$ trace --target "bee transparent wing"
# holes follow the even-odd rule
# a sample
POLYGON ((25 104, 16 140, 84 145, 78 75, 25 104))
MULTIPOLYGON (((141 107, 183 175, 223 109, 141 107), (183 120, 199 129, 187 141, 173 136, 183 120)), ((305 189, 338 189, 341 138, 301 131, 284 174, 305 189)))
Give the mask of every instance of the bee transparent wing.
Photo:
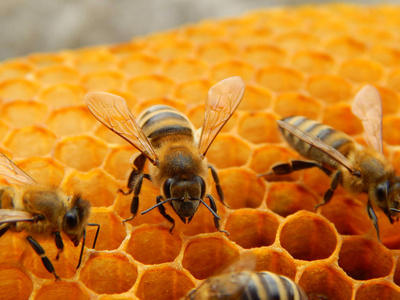
POLYGON ((226 78, 215 85, 209 90, 208 97, 205 107, 205 117, 198 145, 199 152, 204 155, 219 132, 235 111, 240 103, 244 93, 244 83, 240 76, 226 78))
POLYGON ((0 209, 0 225, 6 223, 26 222, 28 221, 33 222, 34 218, 32 214, 28 212, 24 211, 15 210, 7 209, 0 209))
POLYGON ((277 120, 280 127, 288 131, 295 136, 313 147, 318 149, 349 170, 350 173, 353 174, 357 171, 352 163, 344 156, 337 150, 316 137, 311 135, 308 133, 303 131, 297 127, 285 121, 277 120))
POLYGON ((362 121, 364 129, 364 137, 368 145, 372 148, 381 153, 382 153, 382 104, 380 95, 377 89, 370 85, 365 85, 357 94, 353 102, 352 109, 353 113, 362 121))
POLYGON ((140 127, 135 120, 126 102, 122 97, 104 92, 91 92, 85 95, 85 101, 89 110, 95 118, 112 131, 130 143, 140 151, 153 163, 157 162, 157 157, 148 139, 140 127))
POLYGON ((38 183, 16 165, 7 157, 4 154, 0 153, 0 176, 3 176, 9 183, 14 184, 29 184, 33 185, 38 183))

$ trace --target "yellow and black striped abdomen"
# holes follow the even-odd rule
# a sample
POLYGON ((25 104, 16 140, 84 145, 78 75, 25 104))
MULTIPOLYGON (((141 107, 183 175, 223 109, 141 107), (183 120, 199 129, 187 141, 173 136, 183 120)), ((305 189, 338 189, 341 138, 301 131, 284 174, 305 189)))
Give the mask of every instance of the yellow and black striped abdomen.
POLYGON ((154 148, 158 148, 162 142, 168 139, 184 139, 193 140, 194 132, 194 127, 186 116, 172 107, 163 105, 156 105, 150 107, 141 113, 141 114, 138 118, 138 123, 141 127, 143 131, 150 140, 154 148))
MULTIPOLYGON (((282 120, 317 138, 336 149, 347 157, 349 153, 349 149, 353 149, 355 144, 354 140, 348 135, 329 126, 307 118, 302 116, 293 116, 282 119, 282 120)), ((290 145, 305 158, 316 161, 325 165, 328 165, 334 168, 338 168, 338 163, 321 151, 303 141, 289 132, 280 128, 283 136, 290 145)))

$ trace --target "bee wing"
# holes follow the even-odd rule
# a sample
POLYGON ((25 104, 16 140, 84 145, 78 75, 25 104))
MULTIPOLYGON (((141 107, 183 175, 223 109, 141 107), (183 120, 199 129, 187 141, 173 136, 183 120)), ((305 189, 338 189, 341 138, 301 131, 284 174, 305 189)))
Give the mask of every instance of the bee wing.
POLYGON ((7 209, 0 209, 0 225, 4 223, 14 223, 18 222, 29 221, 33 222, 34 218, 31 213, 24 211, 15 210, 7 209))
POLYGON ((309 134, 309 133, 303 131, 297 127, 285 121, 277 120, 279 126, 288 131, 295 136, 310 145, 318 149, 348 169, 351 174, 355 174, 356 170, 353 164, 344 156, 337 150, 324 142, 318 138, 309 134))
POLYGON ((244 93, 244 83, 240 76, 226 78, 215 85, 209 90, 208 97, 205 107, 205 117, 198 145, 199 152, 204 155, 219 132, 234 112, 240 103, 244 93))
POLYGON ((382 153, 382 106, 380 94, 376 88, 370 85, 365 85, 357 94, 353 102, 352 109, 353 113, 362 121, 364 129, 364 137, 368 145, 372 148, 381 153, 382 153))
POLYGON ((14 184, 37 184, 37 182, 33 179, 16 165, 7 157, 4 154, 0 153, 0 175, 2 175, 9 183, 14 184))
POLYGON ((148 139, 140 127, 135 120, 126 102, 122 97, 104 92, 91 92, 85 95, 85 101, 89 110, 95 118, 112 131, 130 143, 140 151, 153 163, 158 159, 148 139))

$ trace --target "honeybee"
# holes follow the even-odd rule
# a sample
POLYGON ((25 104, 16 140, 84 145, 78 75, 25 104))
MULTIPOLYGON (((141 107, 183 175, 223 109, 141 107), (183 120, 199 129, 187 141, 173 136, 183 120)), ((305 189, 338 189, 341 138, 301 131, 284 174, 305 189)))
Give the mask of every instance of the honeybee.
POLYGON ((217 208, 213 197, 206 193, 206 186, 205 179, 209 168, 215 182, 220 201, 225 205, 223 193, 216 170, 209 164, 205 158, 207 151, 219 132, 237 108, 244 94, 244 83, 240 77, 232 77, 221 81, 212 87, 209 91, 206 103, 204 125, 195 133, 194 127, 186 116, 175 109, 164 105, 156 105, 148 108, 142 112, 136 120, 129 109, 125 100, 118 96, 103 92, 90 92, 84 98, 90 111, 101 123, 131 144, 141 152, 134 159, 134 168, 129 177, 127 186, 129 190, 125 194, 133 193, 133 197, 130 210, 132 215, 125 222, 133 219, 137 213, 139 202, 139 196, 143 179, 147 179, 160 187, 160 195, 156 197, 157 204, 142 213, 146 213, 157 207, 159 211, 168 221, 172 223, 171 233, 175 225, 174 219, 166 213, 164 204, 169 203, 184 224, 190 223, 201 202, 213 215, 214 225, 220 231, 225 232, 218 227, 220 218, 217 214, 217 208), (144 174, 144 167, 147 159, 151 162, 149 166, 149 174, 144 174), (209 199, 210 206, 203 200, 204 196, 209 199))
POLYGON ((274 273, 265 271, 261 272, 255 272, 256 259, 255 255, 248 254, 243 256, 238 260, 231 264, 219 274, 208 278, 196 289, 191 290, 184 299, 191 300, 229 299, 253 300, 252 299, 266 300, 281 299, 306 300, 307 297, 301 287, 287 277, 278 275, 274 273))
POLYGON ((328 175, 332 177, 331 185, 324 195, 324 202, 316 206, 316 208, 329 202, 339 183, 348 191, 356 193, 368 193, 368 199, 367 210, 376 230, 378 239, 380 240, 378 221, 371 203, 376 204, 387 216, 391 223, 398 220, 399 208, 400 177, 396 176, 394 169, 382 154, 382 107, 380 95, 377 89, 367 84, 356 94, 352 107, 353 113, 362 121, 364 129, 364 138, 370 148, 364 147, 357 143, 349 136, 328 126, 300 116, 289 117, 278 121, 282 133, 287 142, 299 153, 312 161, 293 160, 289 163, 281 164, 273 166, 272 171, 259 176, 288 174, 294 171, 315 167, 319 168, 328 175))
POLYGON ((44 266, 48 271, 54 275, 56 280, 60 280, 49 258, 47 257, 43 248, 32 236, 37 234, 48 235, 53 235, 58 252, 56 258, 57 261, 64 248, 61 231, 69 237, 76 247, 83 237, 82 247, 77 268, 79 268, 82 258, 86 235, 85 225, 98 226, 93 245, 94 249, 100 228, 100 224, 87 223, 91 207, 90 202, 81 199, 79 195, 75 195, 71 198, 66 195, 59 190, 53 187, 48 187, 40 185, 11 161, 4 154, 0 153, 0 173, 10 184, 19 185, 17 189, 9 186, 0 187, 0 237, 11 228, 17 231, 25 231, 30 234, 26 239, 34 250, 41 258, 44 266))

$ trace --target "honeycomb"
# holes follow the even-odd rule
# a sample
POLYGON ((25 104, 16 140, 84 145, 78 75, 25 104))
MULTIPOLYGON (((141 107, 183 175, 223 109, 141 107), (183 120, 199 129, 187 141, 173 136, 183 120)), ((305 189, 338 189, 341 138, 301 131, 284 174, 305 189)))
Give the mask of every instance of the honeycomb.
MULTIPOLYGON (((346 4, 325 4, 321 5, 288 7, 255 11, 235 18, 207 21, 135 39, 127 43, 51 53, 41 53, 5 61, 0 64, 0 149, 38 182, 58 186, 68 193, 78 192, 93 205, 90 222, 101 223, 101 229, 96 249, 85 249, 81 267, 76 270, 80 247, 76 247, 64 236, 65 249, 59 260, 55 260, 57 250, 51 237, 37 237, 63 281, 57 282, 45 269, 39 257, 25 240, 26 233, 9 231, 0 238, 0 299, 179 299, 231 259, 246 252, 253 252, 257 257, 257 271, 267 270, 289 277, 302 286, 310 299, 400 299, 400 222, 391 225, 384 214, 376 210, 381 230, 382 244, 377 241, 375 231, 366 211, 366 196, 349 194, 339 187, 330 203, 314 211, 329 185, 329 179, 319 170, 306 170, 266 181, 256 175, 270 170, 271 165, 300 157, 283 140, 277 131, 275 119, 291 115, 302 115, 328 124, 353 136, 362 144, 362 125, 349 109, 355 94, 367 82, 377 87, 383 99, 383 124, 384 152, 400 174, 400 64, 400 5, 361 6, 346 4), (220 79, 241 75, 246 84, 245 96, 238 110, 217 138, 207 154, 207 158, 217 169, 230 209, 217 202, 222 228, 230 232, 229 236, 216 232, 210 212, 202 205, 189 225, 181 223, 169 206, 167 210, 177 221, 173 234, 169 233, 170 224, 155 210, 122 225, 121 221, 130 216, 131 197, 116 192, 118 188, 124 189, 132 166, 130 159, 136 150, 93 118, 83 103, 85 92, 104 91, 124 96, 136 117, 145 107, 161 103, 170 105, 187 114, 197 128, 202 125, 204 104, 208 89, 220 79)), ((150 181, 144 181, 141 194, 139 212, 153 206, 159 191, 150 181)), ((92 244, 95 229, 88 227, 87 246, 92 244)), ((218 197, 210 175, 208 179, 211 194, 218 197)))

